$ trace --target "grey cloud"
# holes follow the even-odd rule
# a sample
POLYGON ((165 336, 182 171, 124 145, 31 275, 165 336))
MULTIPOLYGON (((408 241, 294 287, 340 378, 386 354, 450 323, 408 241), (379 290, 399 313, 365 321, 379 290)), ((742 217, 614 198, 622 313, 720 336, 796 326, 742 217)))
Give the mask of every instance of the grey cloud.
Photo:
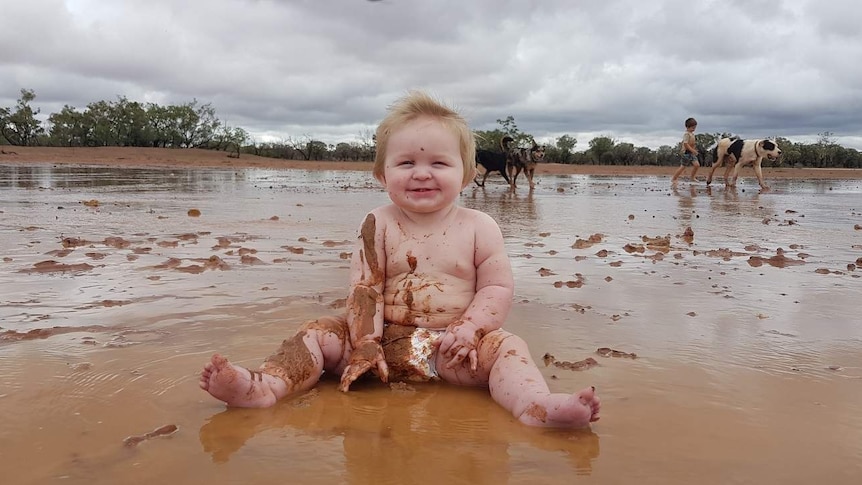
POLYGON ((0 106, 13 106, 21 88, 34 89, 43 114, 58 111, 65 103, 80 108, 91 102, 125 96, 132 100, 164 103, 211 102, 224 122, 248 129, 257 139, 308 135, 334 140, 353 137, 382 118, 387 105, 411 88, 423 88, 459 106, 477 129, 494 129, 497 120, 512 115, 521 129, 541 138, 578 133, 581 147, 591 134, 604 134, 654 147, 678 136, 685 117, 697 116, 701 131, 807 137, 828 131, 840 136, 842 142, 860 149, 860 69, 853 60, 862 54, 858 28, 862 14, 851 0, 816 3, 812 0, 756 1, 617 0, 572 2, 567 0, 523 1, 388 0, 380 1, 227 0, 151 1, 31 0, 7 3, 0 19, 0 43, 16 47, 0 51, 0 106))

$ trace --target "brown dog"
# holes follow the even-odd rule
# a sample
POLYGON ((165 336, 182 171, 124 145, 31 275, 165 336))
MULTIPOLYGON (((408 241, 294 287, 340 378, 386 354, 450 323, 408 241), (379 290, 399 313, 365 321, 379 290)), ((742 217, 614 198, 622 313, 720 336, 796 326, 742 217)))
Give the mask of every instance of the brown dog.
POLYGON ((503 138, 503 142, 507 155, 507 169, 511 183, 511 187, 515 188, 518 175, 523 171, 529 183, 531 189, 535 187, 534 176, 536 164, 544 159, 545 152, 545 148, 538 145, 534 140, 531 148, 510 147, 511 143, 515 141, 509 136, 503 138))

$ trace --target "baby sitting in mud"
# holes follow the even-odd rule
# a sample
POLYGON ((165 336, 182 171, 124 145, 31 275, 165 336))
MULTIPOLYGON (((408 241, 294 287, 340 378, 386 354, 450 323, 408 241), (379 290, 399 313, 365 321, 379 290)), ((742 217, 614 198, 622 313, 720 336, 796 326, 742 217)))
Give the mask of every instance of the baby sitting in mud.
POLYGON ((455 205, 460 193, 474 178, 475 140, 464 118, 424 93, 411 93, 393 105, 375 133, 378 145, 373 174, 384 187, 393 203, 372 210, 362 222, 351 263, 346 315, 326 317, 304 323, 295 336, 288 340, 255 371, 234 365, 217 353, 201 372, 200 387, 231 407, 268 407, 280 399, 311 389, 325 371, 341 375, 340 390, 346 391, 354 381, 370 370, 384 382, 441 380, 458 385, 487 386, 493 399, 526 425, 579 428, 599 419, 600 401, 591 387, 574 394, 551 393, 523 340, 501 328, 509 312, 514 290, 511 268, 498 224, 487 214, 455 205))

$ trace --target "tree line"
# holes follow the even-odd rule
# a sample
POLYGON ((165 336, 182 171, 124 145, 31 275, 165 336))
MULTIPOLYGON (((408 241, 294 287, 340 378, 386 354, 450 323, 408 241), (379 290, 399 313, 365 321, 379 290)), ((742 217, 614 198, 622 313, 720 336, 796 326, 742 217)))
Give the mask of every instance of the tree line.
MULTIPOLYGON (((228 151, 230 156, 238 157, 243 153, 282 159, 358 161, 373 161, 376 145, 373 132, 366 130, 359 133, 358 141, 327 144, 308 135, 284 138, 275 142, 256 142, 244 128, 230 126, 219 120, 212 105, 194 100, 183 104, 163 106, 155 103, 140 103, 119 95, 115 101, 99 101, 88 104, 83 111, 66 104, 59 112, 50 114, 45 125, 37 117, 41 111, 32 107, 36 95, 34 91, 22 88, 15 107, 0 107, 0 145, 83 147, 120 146, 174 148, 199 148, 228 151)), ((677 165, 680 161, 679 146, 662 146, 655 150, 619 142, 610 136, 598 136, 589 141, 587 150, 576 152, 577 140, 567 133, 545 144, 545 160, 552 163, 573 164, 630 165, 677 165)), ((836 143, 831 133, 823 132, 816 143, 797 143, 781 137, 774 138, 782 151, 781 163, 786 166, 826 168, 862 168, 862 153, 855 149, 842 147, 836 143)), ((479 149, 499 150, 502 137, 511 135, 517 146, 530 146, 536 139, 519 129, 512 115, 497 121, 498 129, 475 132, 479 149)), ((734 135, 730 133, 698 133, 695 138, 701 150, 707 153, 706 164, 712 163, 710 149, 720 138, 734 135)))

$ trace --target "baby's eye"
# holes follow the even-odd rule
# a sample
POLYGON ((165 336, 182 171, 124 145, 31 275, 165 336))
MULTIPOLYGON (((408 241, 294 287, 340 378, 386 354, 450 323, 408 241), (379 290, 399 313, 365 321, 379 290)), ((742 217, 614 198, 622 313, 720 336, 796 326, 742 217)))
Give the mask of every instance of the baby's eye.
POLYGON ((450 165, 446 162, 442 161, 435 161, 434 164, 436 166, 446 166, 450 165))
POLYGON ((412 160, 403 160, 397 163, 398 166, 411 165, 414 163, 412 160))

